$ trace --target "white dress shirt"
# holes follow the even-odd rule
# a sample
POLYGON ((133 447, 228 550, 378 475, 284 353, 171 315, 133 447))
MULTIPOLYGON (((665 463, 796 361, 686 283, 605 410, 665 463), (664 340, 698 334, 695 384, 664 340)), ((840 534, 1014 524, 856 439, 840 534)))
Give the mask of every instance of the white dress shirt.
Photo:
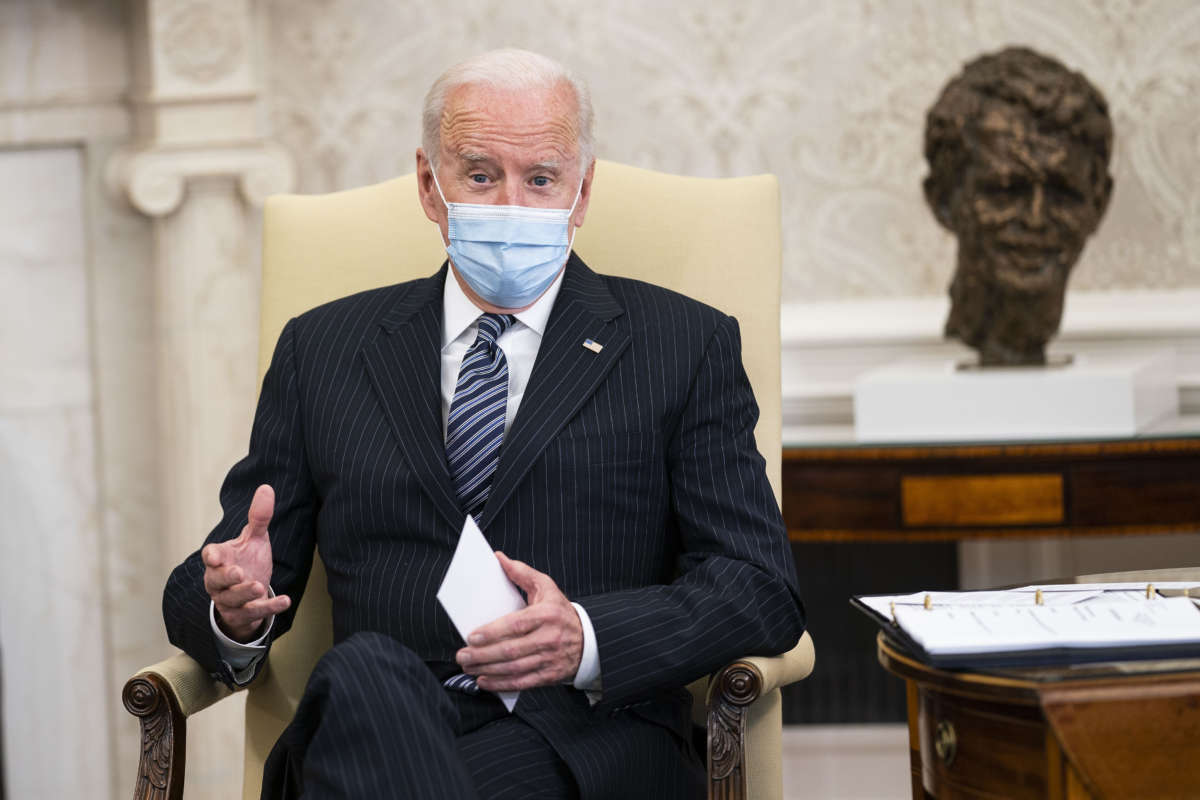
MULTIPOLYGON (((508 369, 508 393, 504 429, 507 433, 516 414, 529 380, 554 302, 561 287, 564 274, 561 270, 554 282, 531 307, 514 315, 517 321, 497 338, 497 344, 504 353, 508 369)), ((448 271, 443 296, 443 328, 441 358, 441 404, 444 440, 450 408, 463 358, 477 336, 479 318, 483 313, 464 293, 453 272, 448 271)), ((275 620, 272 616, 265 623, 262 636, 249 644, 237 643, 222 633, 215 619, 215 605, 210 602, 210 621, 220 655, 233 672, 236 683, 243 683, 251 677, 254 665, 266 651, 265 641, 275 620)), ((583 650, 579 667, 572 683, 578 689, 587 691, 592 702, 596 702, 601 688, 600 664, 594 629, 585 608, 573 602, 583 630, 583 650)))

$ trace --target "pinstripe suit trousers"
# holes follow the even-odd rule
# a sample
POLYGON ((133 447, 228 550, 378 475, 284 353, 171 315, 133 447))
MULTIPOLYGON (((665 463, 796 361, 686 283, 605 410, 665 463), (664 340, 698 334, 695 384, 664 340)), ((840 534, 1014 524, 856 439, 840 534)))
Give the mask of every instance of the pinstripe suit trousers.
POLYGON ((290 798, 460 798, 464 800, 567 800, 579 796, 568 767, 539 732, 508 712, 493 694, 468 695, 445 690, 429 667, 404 645, 382 634, 366 632, 355 634, 329 651, 315 667, 296 715, 269 755, 264 772, 262 800, 284 800, 290 798))

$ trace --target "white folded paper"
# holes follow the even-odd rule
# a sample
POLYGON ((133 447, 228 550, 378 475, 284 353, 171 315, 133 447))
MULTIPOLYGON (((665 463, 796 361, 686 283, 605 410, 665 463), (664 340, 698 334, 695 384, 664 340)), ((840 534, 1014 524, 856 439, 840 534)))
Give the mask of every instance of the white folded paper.
MULTIPOLYGON (((504 615, 524 608, 527 604, 517 587, 509 580, 492 548, 471 516, 467 517, 449 568, 437 593, 437 598, 464 640, 476 629, 504 615)), ((497 694, 510 712, 515 708, 520 692, 497 692, 497 694)))

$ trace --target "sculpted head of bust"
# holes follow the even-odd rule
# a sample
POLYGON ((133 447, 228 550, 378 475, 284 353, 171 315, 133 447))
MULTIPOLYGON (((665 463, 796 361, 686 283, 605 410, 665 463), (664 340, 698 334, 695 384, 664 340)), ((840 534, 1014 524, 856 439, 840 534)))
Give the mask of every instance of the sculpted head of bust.
POLYGON ((944 332, 978 350, 983 365, 1045 364, 1045 344, 1059 328, 1067 279, 1089 235, 1097 228, 1111 196, 1112 178, 1108 169, 1114 135, 1105 99, 1083 75, 1027 48, 1011 48, 973 60, 946 86, 927 116, 924 151, 931 171, 924 183, 925 196, 939 222, 958 238, 957 268, 950 289, 952 307, 944 332))

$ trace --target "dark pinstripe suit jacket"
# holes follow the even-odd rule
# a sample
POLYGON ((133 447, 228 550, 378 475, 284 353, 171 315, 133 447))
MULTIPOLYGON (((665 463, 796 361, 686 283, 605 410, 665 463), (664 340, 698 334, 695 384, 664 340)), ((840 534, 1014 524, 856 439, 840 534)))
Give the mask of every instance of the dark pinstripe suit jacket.
MULTIPOLYGON (((489 499, 478 521, 492 545, 552 576, 569 598, 585 606, 596 630, 604 700, 594 708, 571 686, 525 691, 516 711, 543 732, 573 769, 585 796, 632 797, 643 795, 647 770, 682 785, 698 766, 682 752, 677 763, 646 764, 647 746, 624 725, 616 738, 613 721, 629 713, 665 726, 688 741, 690 698, 682 686, 739 655, 779 653, 796 644, 805 624, 788 542, 753 436, 758 410, 741 363, 739 330, 734 319, 684 296, 641 282, 597 275, 572 254, 517 416, 506 437, 489 499), (588 337, 604 346, 598 354, 581 346, 588 337)), ((263 385, 247 456, 232 468, 220 492, 224 517, 206 541, 222 541, 239 535, 256 485, 270 483, 278 498, 270 532, 274 556, 273 588, 299 602, 316 545, 327 568, 335 642, 364 629, 390 634, 429 662, 450 662, 462 642, 435 598, 464 520, 445 463, 439 392, 443 268, 436 276, 342 298, 292 319, 284 328, 263 385)), ((170 639, 224 681, 232 680, 214 648, 198 551, 173 571, 164 594, 164 614, 170 639)), ((288 631, 294 610, 275 620, 272 639, 288 631)))

